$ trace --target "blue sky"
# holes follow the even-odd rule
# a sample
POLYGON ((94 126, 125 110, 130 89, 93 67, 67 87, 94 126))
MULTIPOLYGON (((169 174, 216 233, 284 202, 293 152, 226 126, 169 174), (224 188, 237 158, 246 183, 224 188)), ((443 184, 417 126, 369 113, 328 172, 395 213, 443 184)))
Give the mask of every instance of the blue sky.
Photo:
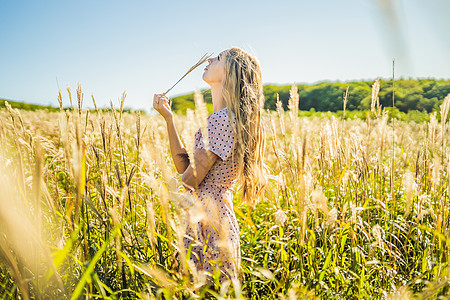
MULTIPOLYGON (((108 106, 110 101, 117 102, 123 91, 127 92, 126 107, 149 110, 153 94, 163 92, 179 79, 206 51, 215 53, 232 46, 240 47, 257 56, 261 64, 264 82, 281 84, 298 83, 313 83, 319 81, 342 81, 391 77, 392 71, 392 58, 396 59, 396 77, 417 77, 450 78, 450 0, 390 0, 243 1, 83 1, 24 1, 0 1, 0 98, 57 106, 58 89, 69 87, 74 91, 78 82, 82 86, 85 106, 92 107, 91 94, 100 106, 108 106)), ((190 92, 207 86, 201 79, 203 67, 199 67, 175 87, 169 96, 190 92)), ((63 92, 65 105, 69 104, 67 94, 63 92)))

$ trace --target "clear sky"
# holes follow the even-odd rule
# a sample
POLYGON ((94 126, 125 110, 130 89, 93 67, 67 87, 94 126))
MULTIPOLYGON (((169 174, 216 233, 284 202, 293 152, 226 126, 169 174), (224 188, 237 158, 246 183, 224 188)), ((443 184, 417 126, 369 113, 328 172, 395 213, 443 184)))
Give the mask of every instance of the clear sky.
MULTIPOLYGON (((379 77, 388 78, 392 76, 392 58, 396 60, 396 77, 417 77, 450 78, 450 0, 311 0, 273 1, 258 0, 196 1, 129 1, 95 0, 59 1, 1 0, 0 5, 0 98, 57 106, 58 88, 64 90, 68 85, 74 92, 78 82, 82 86, 85 106, 92 107, 92 93, 100 107, 108 106, 111 100, 116 104, 123 91, 127 92, 126 107, 149 110, 154 93, 162 93, 174 83, 206 52, 218 52, 232 46, 237 46, 257 56, 261 64, 264 82, 281 84, 372 79, 379 77)), ((199 67, 173 89, 169 97, 207 87, 201 78, 203 67, 199 67)), ((69 105, 67 93, 63 91, 64 104, 69 105)))

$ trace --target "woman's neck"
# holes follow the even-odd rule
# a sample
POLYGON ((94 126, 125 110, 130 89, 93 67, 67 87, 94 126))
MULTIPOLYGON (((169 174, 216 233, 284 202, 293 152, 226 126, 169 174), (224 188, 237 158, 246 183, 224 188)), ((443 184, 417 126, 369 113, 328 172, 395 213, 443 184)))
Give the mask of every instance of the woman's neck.
POLYGON ((212 99, 214 110, 214 112, 220 111, 226 107, 226 105, 225 101, 223 97, 222 90, 223 87, 221 83, 216 83, 218 84, 211 85, 211 91, 212 99))

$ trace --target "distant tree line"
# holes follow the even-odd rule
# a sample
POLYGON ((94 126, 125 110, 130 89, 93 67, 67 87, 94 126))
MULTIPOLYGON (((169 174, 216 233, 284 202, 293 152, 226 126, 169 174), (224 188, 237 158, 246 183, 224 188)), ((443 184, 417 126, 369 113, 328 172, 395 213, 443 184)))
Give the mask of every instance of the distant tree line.
MULTIPOLYGON (((335 112, 343 109, 343 96, 348 86, 349 90, 349 94, 347 106, 347 110, 370 110, 373 81, 343 82, 323 82, 315 84, 297 84, 300 98, 299 107, 300 110, 329 111, 335 112)), ((438 109, 443 100, 450 92, 450 80, 422 79, 399 79, 395 81, 395 105, 397 109, 403 112, 407 112, 411 110, 417 110, 423 112, 431 112, 438 109)), ((282 86, 272 85, 264 85, 265 103, 265 109, 276 110, 277 93, 286 110, 287 107, 291 85, 282 86)), ((380 79, 380 85, 379 100, 382 107, 392 107, 392 80, 384 80, 380 79)), ((187 108, 194 109, 193 94, 188 94, 173 98, 172 108, 177 111, 185 112, 187 108)), ((212 103, 210 89, 202 91, 205 101, 210 104, 212 103)), ((209 104, 211 111, 213 107, 209 104)))
MULTIPOLYGON (((61 108, 52 106, 46 106, 34 104, 30 104, 22 102, 3 99, 0 98, 0 109, 5 108, 5 102, 7 101, 12 108, 15 109, 21 109, 31 111, 42 110, 46 110, 50 112, 59 112, 61 108)), ((139 112, 142 114, 146 114, 145 110, 141 109, 134 109, 125 107, 124 109, 123 107, 123 112, 139 112)), ((111 111, 110 107, 101 108, 100 106, 99 110, 102 111, 111 111)), ((70 109, 70 107, 64 107, 64 109, 70 109)), ((117 107, 116 111, 120 111, 117 107)))
POLYGON ((31 111, 42 110, 49 110, 47 111, 55 112, 59 111, 59 108, 54 107, 50 106, 45 106, 33 104, 29 104, 22 102, 0 99, 0 109, 6 107, 5 102, 7 101, 12 108, 27 110, 31 111))
MULTIPOLYGON (((357 82, 323 82, 315 84, 297 84, 300 99, 299 104, 299 109, 305 111, 325 111, 336 112, 343 109, 343 96, 348 86, 349 92, 347 110, 370 110, 371 102, 372 86, 375 81, 361 81, 357 82)), ((450 80, 422 79, 400 79, 395 81, 395 105, 398 110, 402 112, 406 112, 415 110, 429 113, 435 110, 439 110, 439 106, 443 100, 450 92, 450 80)), ((286 111, 288 105, 290 85, 280 86, 268 84, 264 86, 265 104, 265 109, 276 110, 277 93, 286 111)), ((180 112, 185 113, 188 108, 194 109, 193 93, 177 96, 172 98, 172 109, 180 112)), ((379 100, 382 107, 392 107, 392 80, 380 80, 380 85, 379 100)), ((59 111, 59 107, 45 106, 7 100, 13 108, 29 110, 33 110, 45 109, 51 111, 59 111)), ((202 91, 205 100, 210 114, 213 110, 210 88, 202 91)), ((5 99, 0 99, 0 108, 5 107, 5 99)))

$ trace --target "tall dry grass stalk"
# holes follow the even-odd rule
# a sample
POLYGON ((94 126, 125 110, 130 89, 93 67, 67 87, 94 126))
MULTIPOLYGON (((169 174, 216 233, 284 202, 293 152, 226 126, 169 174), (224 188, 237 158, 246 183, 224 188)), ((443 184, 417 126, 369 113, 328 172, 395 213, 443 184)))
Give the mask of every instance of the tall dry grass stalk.
POLYGON ((426 125, 428 125, 428 139, 430 140, 432 148, 433 147, 435 147, 437 140, 438 121, 436 117, 436 112, 434 112, 430 114, 430 122, 426 125))
POLYGON ((411 212, 412 207, 414 198, 416 197, 417 191, 417 185, 414 179, 414 175, 410 172, 406 172, 403 179, 403 183, 405 190, 406 201, 405 214, 405 218, 407 218, 411 212))
POLYGON ((200 125, 202 136, 202 140, 204 144, 206 149, 210 148, 209 147, 209 140, 207 126, 208 120, 207 122, 208 113, 206 104, 204 100, 203 95, 201 92, 197 91, 194 94, 195 112, 195 116, 196 120, 200 123, 200 125))
POLYGON ((379 98, 378 96, 380 89, 380 82, 378 77, 372 86, 371 106, 371 112, 378 118, 381 114, 381 106, 379 102, 379 98))
POLYGON ((345 116, 347 104, 348 103, 349 91, 349 86, 347 86, 345 93, 343 95, 343 115, 342 119, 345 120, 345 116))
POLYGON ((284 137, 286 134, 286 133, 284 121, 284 114, 283 105, 279 98, 279 94, 277 94, 277 99, 276 106, 278 115, 280 122, 281 135, 282 134, 284 137))
POLYGON ((193 170, 194 176, 196 176, 196 167, 194 158, 195 144, 195 135, 197 128, 197 124, 194 111, 190 109, 187 109, 186 114, 187 117, 189 121, 188 121, 181 134, 182 139, 189 157, 190 165, 192 166, 193 170))
MULTIPOLYGON (((35 149, 27 148, 35 155, 34 170, 27 170, 33 174, 31 186, 25 178, 21 179, 17 165, 17 159, 5 153, 3 147, 0 151, 0 188, 2 192, 0 196, 0 259, 10 270, 17 284, 22 297, 28 299, 45 293, 50 294, 55 294, 54 288, 58 288, 60 293, 65 294, 65 288, 58 270, 54 263, 49 246, 47 242, 48 237, 44 235, 42 224, 44 215, 42 211, 42 204, 40 200, 42 194, 42 174, 44 159, 40 142, 36 142, 35 149), (30 290, 34 290, 34 294, 30 294, 30 290)), ((45 190, 44 195, 48 196, 45 190)))
POLYGON ((446 124, 448 115, 450 108, 450 94, 448 94, 444 99, 441 105, 440 104, 441 118, 441 122, 443 130, 443 133, 446 124))
POLYGON ((397 204, 396 201, 395 193, 394 176, 394 171, 396 167, 395 164, 396 164, 395 147, 395 119, 394 115, 395 111, 395 60, 393 60, 392 67, 392 119, 391 117, 392 124, 392 152, 390 180, 391 198, 393 202, 395 208, 397 204))
POLYGON ((292 85, 292 86, 289 92, 290 97, 288 103, 289 114, 291 122, 292 133, 292 137, 294 141, 295 141, 298 136, 299 125, 298 121, 299 101, 298 87, 296 85, 292 85))
POLYGON ((299 136, 300 131, 301 131, 298 114, 299 108, 299 100, 298 87, 293 84, 289 92, 290 97, 288 102, 289 114, 291 122, 292 138, 292 144, 294 157, 296 164, 296 173, 298 174, 304 170, 300 169, 302 164, 301 161, 301 140, 299 136))
POLYGON ((441 123, 441 164, 443 164, 445 157, 444 149, 446 149, 446 142, 444 137, 447 133, 447 121, 448 115, 450 108, 450 94, 448 94, 444 99, 442 104, 440 105, 441 123))

